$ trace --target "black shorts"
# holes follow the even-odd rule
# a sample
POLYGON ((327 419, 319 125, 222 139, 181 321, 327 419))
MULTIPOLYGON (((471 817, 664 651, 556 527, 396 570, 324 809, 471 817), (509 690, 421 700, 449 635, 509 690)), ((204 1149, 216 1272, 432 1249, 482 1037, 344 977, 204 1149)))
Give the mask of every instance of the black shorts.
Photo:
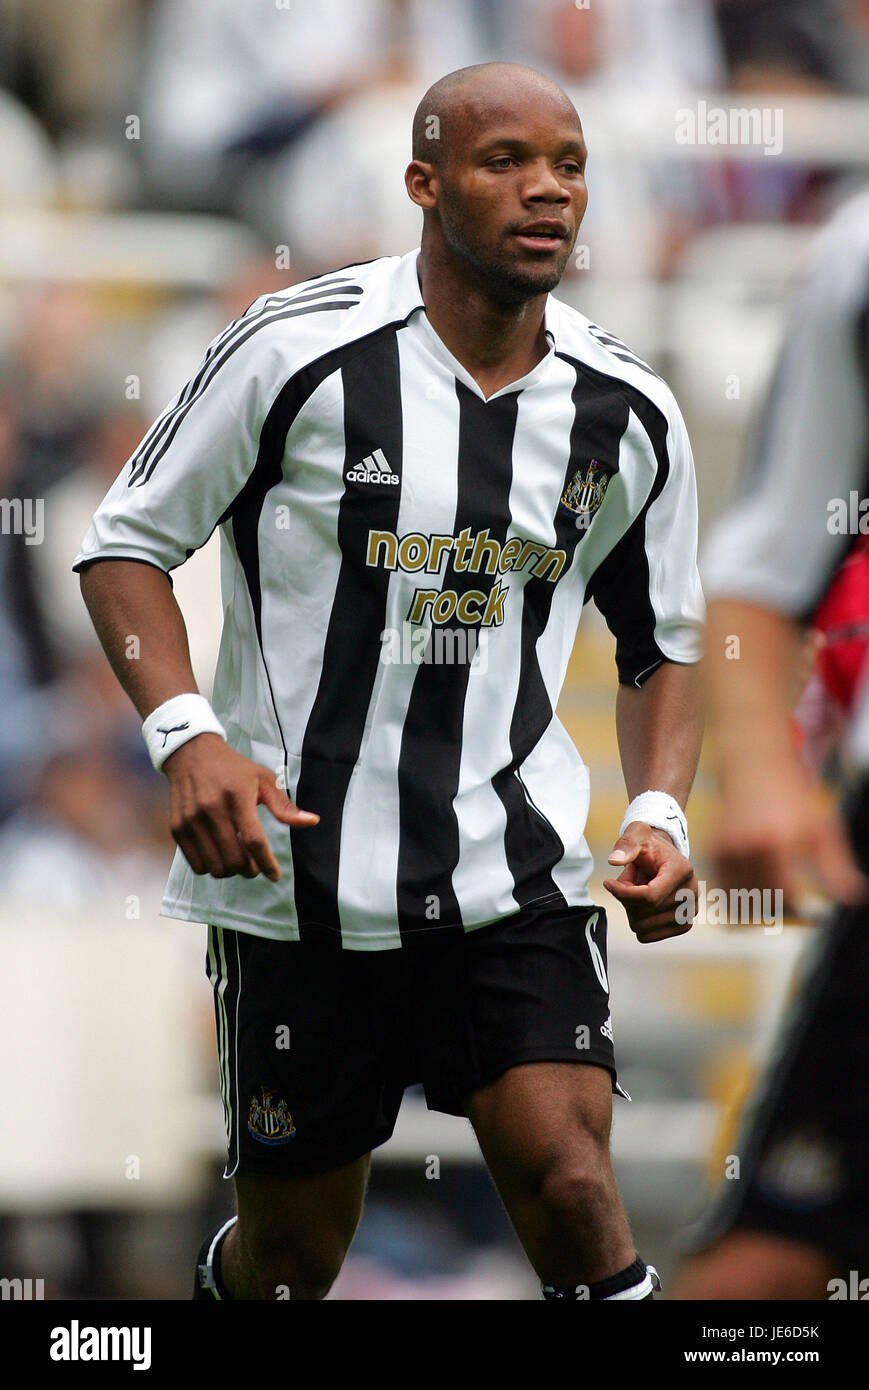
POLYGON ((869 910, 838 910, 829 925, 822 927, 805 978, 788 1011, 766 1072, 751 1098, 731 1153, 740 1159, 738 1175, 722 1182, 715 1205, 681 1242, 688 1253, 698 1253, 735 1228, 764 1231, 810 1244, 869 1277, 869 910))
POLYGON ((553 1060, 589 1063, 607 1068, 617 1089, 606 971, 606 913, 599 907, 531 907, 462 935, 439 935, 394 949, 365 952, 337 949, 321 942, 279 942, 218 926, 209 926, 207 969, 214 988, 219 1062, 228 1140, 227 1178, 240 1169, 275 1174, 311 1174, 342 1166, 390 1139, 405 1087, 422 1082, 429 1109, 466 1116, 468 1096, 518 1063, 553 1060))

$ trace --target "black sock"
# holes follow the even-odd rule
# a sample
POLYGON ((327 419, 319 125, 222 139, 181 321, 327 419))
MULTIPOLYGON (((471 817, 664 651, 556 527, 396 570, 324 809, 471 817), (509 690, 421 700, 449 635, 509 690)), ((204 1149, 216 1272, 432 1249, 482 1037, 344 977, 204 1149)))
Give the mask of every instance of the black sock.
POLYGON ((223 1281, 221 1267, 221 1251, 224 1237, 238 1219, 234 1215, 218 1231, 205 1239, 198 1254, 193 1296, 193 1300, 231 1300, 232 1296, 223 1281))
POLYGON ((568 1301, 643 1301, 654 1298, 655 1291, 660 1289, 660 1281, 654 1266, 647 1266, 641 1257, 637 1256, 630 1266, 606 1279, 588 1285, 562 1286, 542 1285, 542 1295, 545 1300, 561 1299, 568 1301))

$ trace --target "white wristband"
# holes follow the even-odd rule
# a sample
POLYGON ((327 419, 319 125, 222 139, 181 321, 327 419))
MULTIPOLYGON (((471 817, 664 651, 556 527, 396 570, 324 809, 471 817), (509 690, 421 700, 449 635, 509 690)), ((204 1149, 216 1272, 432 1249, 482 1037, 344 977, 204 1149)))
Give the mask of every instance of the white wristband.
POLYGON ((684 813, 676 800, 664 791, 648 790, 635 797, 631 802, 625 814, 619 832, 620 837, 629 823, 638 821, 662 830, 669 834, 675 846, 685 858, 690 858, 690 853, 686 819, 684 813))
POLYGON ((207 699, 196 693, 185 693, 170 698, 154 710, 144 721, 142 731, 152 764, 157 771, 161 771, 164 763, 170 755, 186 742, 202 733, 216 733, 225 740, 227 735, 207 699))

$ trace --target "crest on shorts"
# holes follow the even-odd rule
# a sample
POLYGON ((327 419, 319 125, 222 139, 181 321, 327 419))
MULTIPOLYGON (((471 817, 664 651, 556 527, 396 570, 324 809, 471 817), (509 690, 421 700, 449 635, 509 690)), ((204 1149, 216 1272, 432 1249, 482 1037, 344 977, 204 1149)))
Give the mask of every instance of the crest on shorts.
POLYGON ((606 467, 595 459, 591 459, 587 464, 577 469, 562 495, 560 505, 572 515, 577 529, 581 531, 587 530, 595 514, 603 501, 610 475, 606 467))
POLYGON ((826 1205, 840 1197, 845 1185, 845 1173, 838 1147, 818 1130, 810 1128, 791 1132, 771 1146, 764 1156, 758 1170, 758 1184, 769 1198, 779 1205, 816 1207, 826 1205))
POLYGON ((262 1099, 252 1096, 248 1116, 248 1129, 253 1138, 259 1142, 269 1144, 282 1144, 288 1142, 297 1132, 285 1100, 274 1101, 274 1094, 263 1085, 260 1089, 262 1099))

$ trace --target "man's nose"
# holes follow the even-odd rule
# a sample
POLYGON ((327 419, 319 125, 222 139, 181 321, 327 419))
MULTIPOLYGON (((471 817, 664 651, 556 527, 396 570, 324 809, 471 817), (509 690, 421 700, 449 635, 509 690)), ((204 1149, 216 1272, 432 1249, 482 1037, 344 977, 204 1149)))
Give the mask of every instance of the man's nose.
POLYGON ((526 199, 545 198, 547 201, 567 206, 571 200, 571 194, 558 178, 554 170, 547 164, 541 162, 530 174, 523 190, 526 199))

